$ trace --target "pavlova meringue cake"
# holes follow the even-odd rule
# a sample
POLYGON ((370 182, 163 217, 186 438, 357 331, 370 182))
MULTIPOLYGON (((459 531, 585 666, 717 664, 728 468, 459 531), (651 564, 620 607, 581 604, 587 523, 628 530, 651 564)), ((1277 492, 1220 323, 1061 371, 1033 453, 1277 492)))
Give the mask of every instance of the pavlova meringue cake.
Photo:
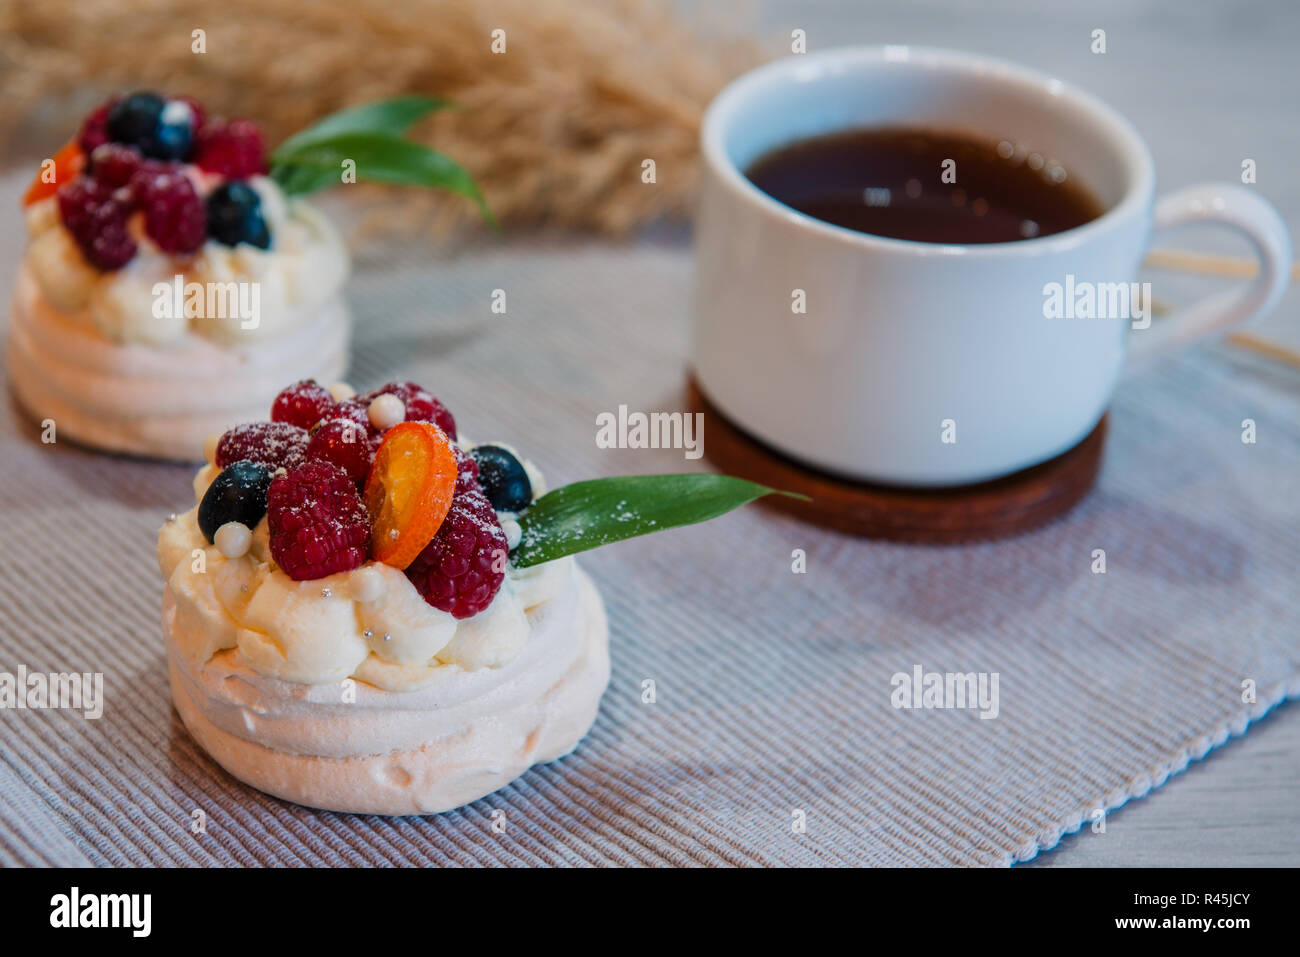
POLYGON ((9 376, 19 401, 37 421, 52 421, 59 435, 108 451, 198 462, 205 436, 259 416, 284 382, 305 378, 340 379, 348 363, 350 322, 342 292, 350 259, 334 227, 301 197, 318 189, 361 180, 447 189, 477 203, 487 219, 492 218, 471 177, 450 159, 402 136, 415 121, 446 103, 424 96, 404 96, 342 110, 287 139, 268 157, 261 130, 250 121, 210 117, 194 99, 139 92, 107 101, 87 117, 77 137, 44 163, 23 199, 29 243, 15 285, 8 354, 9 376))
POLYGON ((174 705, 191 735, 226 770, 249 785, 290 801, 328 810, 393 815, 433 813, 455 808, 503 787, 531 766, 572 752, 592 724, 610 673, 607 624, 601 597, 572 554, 618 539, 713 517, 772 490, 737 479, 707 474, 600 479, 545 492, 537 469, 508 445, 476 445, 459 437, 451 414, 432 394, 412 383, 393 383, 363 395, 305 380, 287 388, 273 401, 272 421, 241 425, 208 440, 208 463, 195 478, 196 507, 165 522, 158 538, 158 562, 164 580, 163 622, 174 705))
POLYGON ((306 202, 288 199, 270 176, 261 131, 249 121, 209 118, 194 100, 137 93, 103 104, 87 118, 77 138, 44 165, 24 199, 29 242, 16 279, 8 352, 9 375, 20 402, 37 420, 52 420, 61 434, 82 443, 113 451, 197 462, 207 434, 258 414, 285 380, 315 375, 330 381, 341 378, 348 360, 349 316, 340 292, 348 271, 348 254, 332 225, 306 202))

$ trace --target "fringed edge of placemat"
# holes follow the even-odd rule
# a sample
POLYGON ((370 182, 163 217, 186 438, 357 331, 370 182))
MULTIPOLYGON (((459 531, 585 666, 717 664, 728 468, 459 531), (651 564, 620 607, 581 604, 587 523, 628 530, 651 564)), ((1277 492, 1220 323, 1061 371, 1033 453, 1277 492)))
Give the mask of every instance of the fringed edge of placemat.
POLYGON ((1079 831, 1086 820, 1091 821, 1099 809, 1105 818, 1132 800, 1141 799, 1187 769, 1193 763, 1204 759, 1232 739, 1242 737, 1252 725, 1265 717, 1282 704, 1300 699, 1300 673, 1293 673, 1289 678, 1279 683, 1252 706, 1243 709, 1213 725, 1211 729, 1188 740, 1171 753, 1168 760, 1151 765, 1142 773, 1132 776, 1120 787, 1093 800, 1080 802, 1078 810, 1055 827, 1046 829, 1014 851, 1003 855, 1001 865, 1007 867, 1032 860, 1040 853, 1053 850, 1063 838, 1079 831))

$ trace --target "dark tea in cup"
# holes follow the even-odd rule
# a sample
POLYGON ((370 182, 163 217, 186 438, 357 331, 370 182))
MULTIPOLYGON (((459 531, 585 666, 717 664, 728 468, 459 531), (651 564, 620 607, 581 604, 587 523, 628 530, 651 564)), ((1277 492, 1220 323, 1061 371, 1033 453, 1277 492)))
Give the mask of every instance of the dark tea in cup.
POLYGON ((1088 223, 1103 213, 1100 202, 1059 163, 1008 141, 960 132, 907 127, 885 127, 844 131, 797 141, 762 156, 744 172, 755 185, 780 202, 817 219, 864 233, 912 241, 949 244, 1003 243, 1054 234, 1088 223))

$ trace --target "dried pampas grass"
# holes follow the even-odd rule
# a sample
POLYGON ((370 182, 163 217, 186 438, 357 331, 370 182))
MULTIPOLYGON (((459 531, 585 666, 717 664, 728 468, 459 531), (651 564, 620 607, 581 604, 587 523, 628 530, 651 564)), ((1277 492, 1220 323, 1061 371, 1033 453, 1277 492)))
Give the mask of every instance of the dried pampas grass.
MULTIPOLYGON (((339 107, 402 93, 423 93, 451 98, 461 106, 423 121, 412 134, 462 162, 476 177, 503 225, 593 230, 618 235, 655 220, 688 214, 697 176, 697 133, 703 107, 728 78, 760 59, 752 44, 682 23, 666 0, 98 0, 11 0, 0 7, 0 76, 7 100, 0 133, 12 149, 15 135, 35 120, 71 128, 92 101, 110 91, 142 86, 196 94, 217 114, 250 116, 262 123, 273 143, 339 107), (655 160, 656 183, 642 183, 643 160, 655 160), (206 53, 191 52, 194 30, 205 31, 206 53), (495 30, 504 30, 505 53, 491 50, 495 30)), ((442 232, 478 219, 471 205, 436 192, 374 189, 368 196, 382 198, 384 215, 392 224, 442 232)))

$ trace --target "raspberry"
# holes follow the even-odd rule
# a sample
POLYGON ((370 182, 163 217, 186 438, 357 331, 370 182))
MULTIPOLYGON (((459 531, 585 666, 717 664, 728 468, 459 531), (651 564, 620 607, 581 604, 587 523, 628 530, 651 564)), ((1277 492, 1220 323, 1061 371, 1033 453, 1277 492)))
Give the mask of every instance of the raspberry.
POLYGON ((107 129, 107 118, 110 110, 117 102, 119 98, 115 97, 103 103, 88 115, 84 121, 77 140, 86 156, 91 153, 99 146, 110 141, 107 129))
POLYGON ((346 418, 367 429, 371 428, 369 423, 368 410, 369 399, 363 396, 353 396, 338 403, 331 414, 335 417, 346 418))
POLYGON ((236 461, 245 460, 261 463, 273 470, 282 466, 291 469, 304 462, 308 438, 307 432, 297 426, 284 422, 258 422, 239 425, 223 434, 218 443, 215 457, 217 467, 224 468, 236 461))
POLYGON ((132 177, 131 190, 137 203, 144 212, 146 234, 165 252, 187 254, 197 251, 206 238, 207 226, 205 205, 189 179, 177 164, 144 162, 132 177))
POLYGON ((364 485, 369 473, 375 450, 365 429, 349 418, 333 418, 325 421, 312 434, 306 449, 306 456, 310 459, 322 459, 342 468, 356 484, 364 485))
POLYGON ((341 418, 346 419, 357 425, 368 438, 370 455, 373 456, 384 436, 370 424, 368 413, 369 399, 361 396, 355 396, 339 403, 331 410, 330 415, 334 418, 341 418))
POLYGON ((402 399, 406 409, 406 420, 431 422, 437 425, 454 441, 457 437, 454 419, 448 409, 437 399, 419 385, 408 382, 392 382, 361 397, 366 405, 380 394, 393 394, 402 399))
POLYGON ((458 469, 457 482, 457 490, 467 490, 475 489, 482 490, 478 482, 479 474, 479 466, 476 460, 458 446, 453 445, 453 450, 457 460, 458 469))
POLYGON ((303 380, 282 390, 275 399, 271 408, 271 421, 288 422, 304 429, 311 429, 320 422, 333 409, 335 402, 331 394, 322 386, 314 380, 303 380))
POLYGON ((133 258, 137 248, 127 231, 126 224, 132 209, 129 197, 89 177, 80 176, 57 191, 57 197, 61 220, 88 261, 97 268, 108 271, 119 269, 133 258))
POLYGON ((266 172, 265 145, 262 132, 252 121, 235 119, 230 121, 213 120, 200 128, 196 144, 194 162, 205 171, 219 174, 229 179, 243 179, 266 172))
POLYGON ((369 517, 353 482, 341 468, 323 460, 310 460, 273 479, 267 494, 267 514, 271 555, 281 569, 296 581, 320 578, 358 567, 365 562, 370 531, 369 517))
POLYGON ((91 172, 97 182, 113 189, 127 185, 141 166, 143 157, 136 148, 114 143, 105 143, 95 149, 90 156, 91 172))
POLYGON ((104 189, 91 177, 79 176, 59 189, 57 195, 60 217, 63 224, 74 236, 83 231, 93 221, 95 213, 99 205, 111 199, 111 190, 104 189))
POLYGON ((450 509, 434 537, 406 570, 407 577, 429 604, 460 619, 471 617, 486 608, 496 595, 504 579, 508 542, 493 507, 466 471, 458 474, 457 484, 450 509))

